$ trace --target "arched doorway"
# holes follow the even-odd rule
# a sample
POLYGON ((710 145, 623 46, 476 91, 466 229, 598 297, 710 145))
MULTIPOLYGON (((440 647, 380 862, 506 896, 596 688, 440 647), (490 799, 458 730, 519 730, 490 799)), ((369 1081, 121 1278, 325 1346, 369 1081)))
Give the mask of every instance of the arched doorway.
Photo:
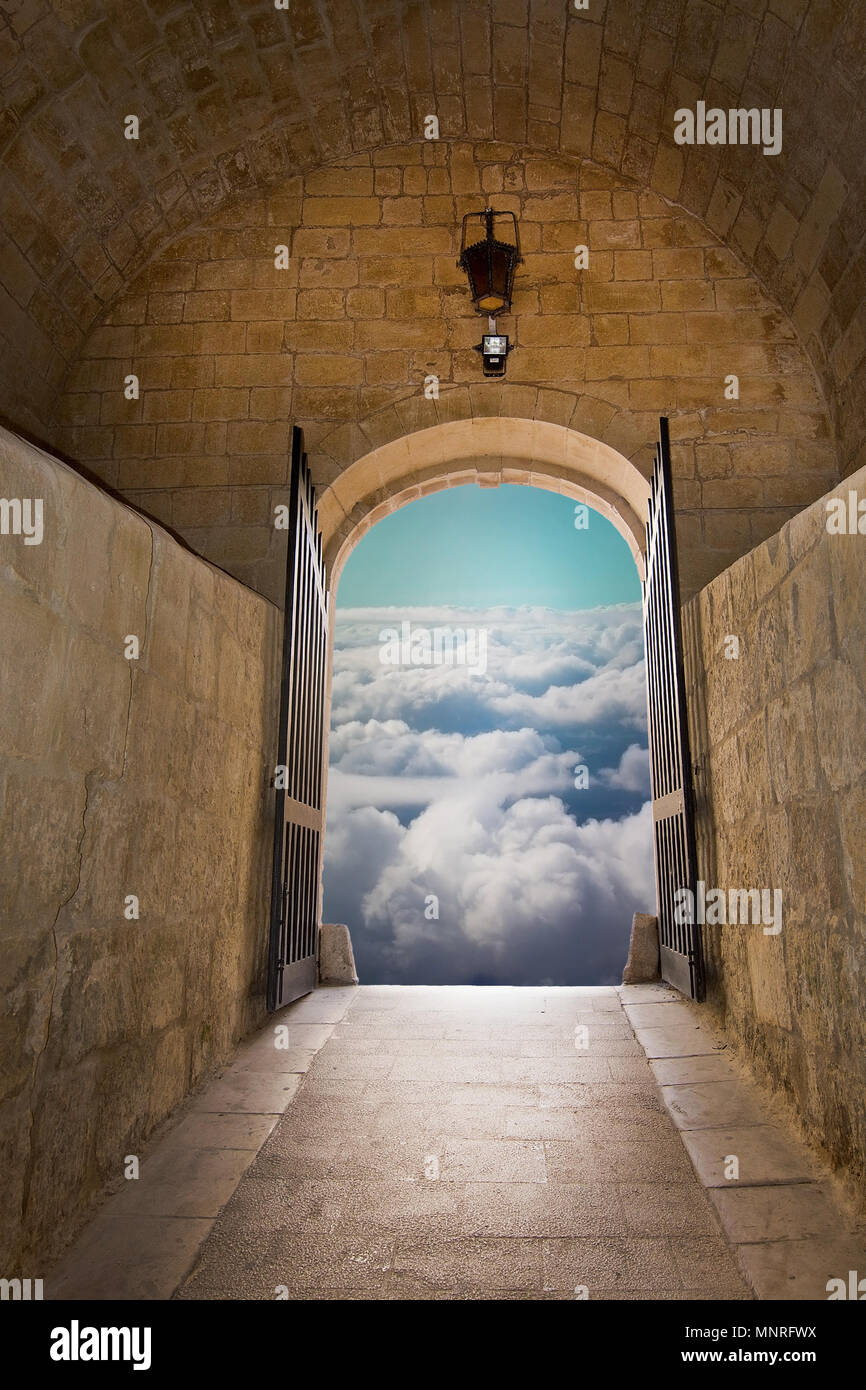
POLYGON ((646 633, 651 775, 660 954, 664 976, 694 997, 703 997, 701 937, 694 924, 674 917, 673 905, 682 886, 694 890, 696 863, 690 765, 682 667, 682 649, 668 421, 662 418, 650 487, 636 468, 614 450, 566 428, 514 422, 513 439, 500 419, 444 424, 388 444, 348 469, 344 486, 332 488, 323 526, 299 428, 294 429, 288 547, 285 631, 279 741, 278 787, 271 925, 269 1002, 274 1008, 314 987, 321 903, 328 733, 330 727, 335 605, 327 600, 346 554, 365 530, 394 506, 454 482, 555 480, 557 490, 600 505, 629 543, 644 585, 644 629, 646 633), (329 582, 327 556, 334 561, 329 582))
POLYGON ((322 494, 319 506, 324 558, 333 585, 350 551, 367 529, 391 511, 431 491, 472 481, 485 485, 514 482, 560 491, 606 515, 626 539, 642 578, 649 484, 637 467, 614 448, 581 432, 545 421, 495 416, 448 422, 409 434, 374 450, 350 465, 322 494))
POLYGON ((466 482, 409 501, 364 533, 332 587, 333 670, 322 906, 323 922, 349 924, 358 974, 365 985, 609 985, 621 982, 633 914, 646 912, 654 899, 641 586, 632 554, 619 531, 603 516, 564 494, 522 483, 482 488, 466 482))

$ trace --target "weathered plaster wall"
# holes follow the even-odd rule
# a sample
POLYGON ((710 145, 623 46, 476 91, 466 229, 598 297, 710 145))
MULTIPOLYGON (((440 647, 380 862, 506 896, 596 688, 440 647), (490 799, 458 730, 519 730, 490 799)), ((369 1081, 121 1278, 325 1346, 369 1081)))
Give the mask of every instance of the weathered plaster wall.
POLYGON ((2 1088, 0 1092, 0 1269, 31 1275, 77 1222, 106 1179, 120 1176, 124 1159, 263 1014, 269 865, 269 774, 274 762, 279 614, 270 605, 47 455, 0 430, 0 492, 5 497, 44 498, 44 541, 27 547, 20 536, 0 536, 0 934, 2 1088), (130 633, 141 638, 140 660, 125 660, 123 643, 130 633), (124 900, 131 893, 140 898, 140 920, 125 920, 124 900))
MULTIPOLYGON (((863 837, 866 818, 866 537, 827 534, 825 501, 820 500, 720 576, 685 608, 686 665, 698 805, 699 875, 709 886, 783 890, 783 926, 779 936, 764 935, 760 927, 704 927, 710 1006, 722 1016, 730 1036, 770 1083, 794 1102, 808 1137, 863 1186, 866 1162, 866 860, 863 837), (724 659, 725 636, 740 636, 739 660, 724 659)), ((866 468, 829 495, 846 497, 850 488, 866 499, 866 468)))

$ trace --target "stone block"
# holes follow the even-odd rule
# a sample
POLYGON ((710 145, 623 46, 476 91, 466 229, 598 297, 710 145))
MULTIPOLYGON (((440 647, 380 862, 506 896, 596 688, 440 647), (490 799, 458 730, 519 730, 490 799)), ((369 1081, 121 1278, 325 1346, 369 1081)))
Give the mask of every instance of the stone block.
MULTIPOLYGON (((814 674, 813 680, 815 713, 814 726, 816 730, 820 765, 829 786, 835 791, 866 779, 866 741, 861 734, 866 724, 866 702, 862 685, 854 668, 845 661, 836 660, 814 674)), ((811 749, 807 746, 803 751, 804 758, 811 749)))
MULTIPOLYGON (((363 359, 345 354, 311 354, 298 360, 296 379, 300 385, 325 386, 359 386, 364 378, 364 368, 363 359)), ((249 451, 259 452, 272 448, 266 443, 262 448, 256 447, 249 451)), ((262 426, 263 429, 271 429, 271 426, 262 426)))
POLYGON ((344 924, 321 924, 319 932, 318 965, 318 978, 320 983, 357 985, 358 981, 349 929, 344 924))
POLYGON ((779 587, 785 635, 785 672, 789 683, 828 662, 835 647, 835 627, 830 597, 831 591, 827 546, 813 550, 792 569, 779 587))
POLYGON ((625 986, 651 982, 660 979, 658 921, 656 915, 636 913, 633 918, 628 958, 623 974, 622 981, 625 986))

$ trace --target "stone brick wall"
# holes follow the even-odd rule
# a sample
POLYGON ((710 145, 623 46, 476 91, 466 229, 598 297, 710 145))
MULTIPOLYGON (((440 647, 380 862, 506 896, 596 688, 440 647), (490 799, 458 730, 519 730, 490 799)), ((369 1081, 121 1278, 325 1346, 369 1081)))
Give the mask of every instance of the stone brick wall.
POLYGON ((862 102, 866 7, 837 0, 593 0, 584 12, 564 0, 296 0, 279 12, 270 0, 111 0, 10 0, 0 17, 0 202, 0 413, 46 437, 54 392, 89 330, 144 265, 180 231, 195 228, 217 208, 337 159, 420 138, 426 113, 438 115, 443 139, 505 142, 543 153, 586 157, 689 210, 741 256, 775 301, 792 317, 832 402, 845 471, 862 466, 866 415, 866 269, 866 112, 862 102), (767 159, 758 147, 676 146, 673 112, 700 99, 717 106, 780 109, 784 115, 783 152, 767 159), (139 115, 140 139, 123 139, 123 115, 139 115))
MULTIPOLYGON (((862 833, 866 818, 866 679, 862 657, 866 643, 866 571, 863 535, 828 535, 824 500, 810 507, 714 581, 685 608, 686 663, 692 749, 697 771, 699 875, 709 886, 782 889, 783 925, 780 935, 764 935, 760 927, 704 927, 711 1007, 721 1015, 728 1034, 772 1086, 789 1099, 811 1142, 823 1148, 837 1166, 848 1168, 862 1200, 866 1175, 866 1018, 862 1005, 866 967, 866 883, 862 833), (740 637, 739 660, 724 659, 724 640, 729 634, 740 637)), ((846 498, 850 487, 866 498, 866 468, 831 494, 846 498)))
POLYGON ((496 415, 564 424, 611 445, 648 475, 659 413, 671 415, 684 585, 692 593, 833 484, 840 474, 828 416, 815 373, 790 321, 768 300, 746 266, 706 227, 671 203, 590 161, 524 153, 512 144, 419 141, 362 154, 291 180, 267 197, 250 196, 217 213, 154 260, 87 338, 69 375, 54 430, 61 447, 220 565, 275 600, 282 589, 282 549, 269 521, 284 493, 291 422, 304 425, 316 485, 330 485, 346 467, 382 444, 440 422, 496 415), (488 199, 518 215, 525 262, 518 270, 513 316, 499 319, 516 344, 505 383, 483 383, 476 344, 483 329, 456 264, 461 219, 488 199), (132 372, 140 379, 140 399, 125 400, 124 379, 132 372), (440 400, 426 400, 423 382, 432 374, 440 380, 440 400), (739 376, 739 400, 725 399, 725 377, 739 376), (291 249, 288 269, 274 267, 276 245, 291 249), (589 268, 575 269, 574 250, 588 245, 589 268))
POLYGON ((8 1273, 33 1270, 69 1235, 107 1179, 122 1177, 123 1161, 199 1080, 226 1058, 236 1040, 263 1017, 270 835, 268 781, 274 758, 279 620, 276 610, 64 466, 5 431, 0 431, 0 472, 3 496, 44 499, 44 542, 27 547, 20 535, 0 537, 0 699, 4 731, 0 776, 0 845, 3 1072, 0 1094, 0 1266, 8 1273), (141 639, 137 662, 123 656, 128 635, 141 639), (125 918, 127 896, 139 899, 139 920, 125 918))

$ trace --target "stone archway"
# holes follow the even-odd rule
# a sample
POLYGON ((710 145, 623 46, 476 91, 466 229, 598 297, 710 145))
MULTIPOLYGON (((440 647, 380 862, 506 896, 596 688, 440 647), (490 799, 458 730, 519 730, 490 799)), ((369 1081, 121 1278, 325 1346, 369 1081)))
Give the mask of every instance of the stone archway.
POLYGON ((820 385, 793 325, 766 296, 744 260, 727 250, 708 226, 588 160, 551 161, 531 152, 440 142, 436 149, 387 150, 378 159, 408 161, 404 168, 364 155, 224 210, 157 257, 86 340, 57 409, 64 451, 184 539, 194 550, 280 604, 285 559, 270 517, 284 499, 290 427, 302 425, 319 493, 372 451, 438 424, 489 416, 544 421, 602 440, 648 475, 659 414, 670 417, 684 595, 689 597, 839 479, 839 459, 820 385), (514 303, 514 354, 505 380, 482 380, 475 350, 480 327, 457 265, 457 210, 508 180, 498 197, 518 215, 526 257, 514 303), (408 187, 449 188, 453 193, 390 197, 396 174, 408 187), (277 228, 292 250, 285 271, 272 264, 277 228), (572 252, 579 239, 592 247, 590 266, 579 272, 572 252), (126 373, 138 377, 139 400, 124 397, 126 373), (725 398, 725 375, 732 373, 743 398, 725 398), (348 192, 364 184, 368 198, 348 192))
POLYGON ((544 421, 495 416, 447 422, 401 437, 372 451, 349 466, 322 494, 319 509, 324 551, 333 591, 349 553, 364 534, 385 516, 414 499, 446 487, 475 482, 487 487, 506 483, 530 485, 561 492, 593 507, 607 517, 626 540, 641 578, 649 485, 637 467, 614 448, 577 430, 544 421))
MULTIPOLYGON (((590 159, 641 188, 643 202, 661 198, 706 222, 793 319, 834 411, 844 476, 862 463, 865 338, 863 330, 863 120, 856 98, 862 86, 863 7, 812 3, 766 6, 621 3, 578 11, 569 5, 494 4, 491 0, 398 0, 392 5, 305 0, 268 14, 192 4, 149 5, 122 29, 86 5, 33 0, 5 21, 3 57, 10 93, 0 144, 4 215, 11 237, 0 266, 6 330, 0 352, 0 408, 12 421, 53 436, 52 396, 92 328, 121 290, 170 240, 241 199, 341 160, 340 185, 318 171, 309 192, 329 218, 336 190, 352 199, 357 226, 374 220, 365 200, 373 184, 364 159, 376 151, 376 184, 386 196, 464 196, 477 190, 469 143, 482 141, 504 164, 485 191, 509 193, 513 152, 533 148, 546 164, 543 190, 571 187, 570 159, 590 159), (673 116, 680 101, 717 91, 723 105, 785 108, 784 156, 767 160, 757 145, 719 161, 710 146, 676 144, 673 116), (422 122, 435 113, 442 138, 460 145, 454 181, 444 180, 422 122), (141 140, 124 139, 117 113, 121 105, 140 119, 141 140)), ((166 323, 164 304, 151 322, 166 323)))

